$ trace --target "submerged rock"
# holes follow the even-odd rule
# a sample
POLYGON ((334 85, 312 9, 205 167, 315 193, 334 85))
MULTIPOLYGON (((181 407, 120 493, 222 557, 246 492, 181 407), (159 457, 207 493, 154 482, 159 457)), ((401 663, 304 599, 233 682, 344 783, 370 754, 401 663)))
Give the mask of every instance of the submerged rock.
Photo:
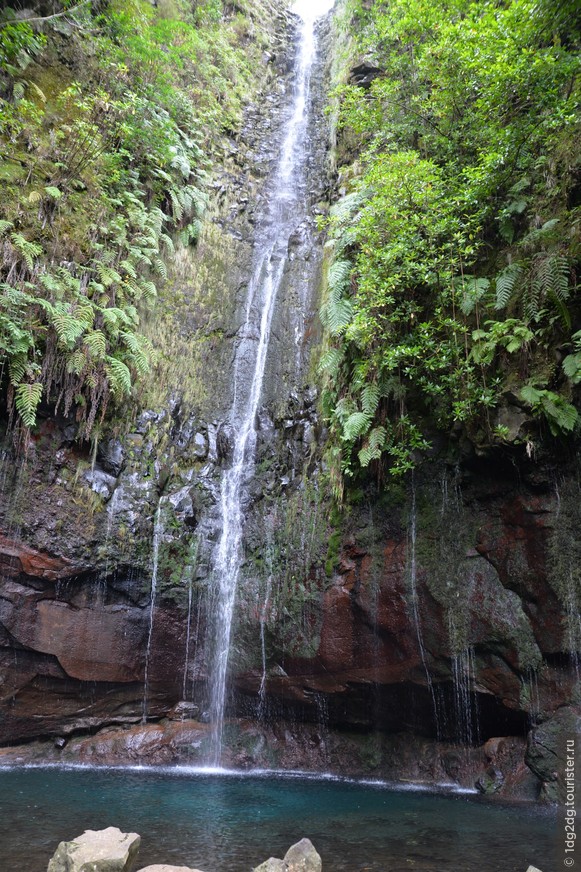
POLYGON ((49 863, 47 872, 107 872, 132 872, 140 845, 141 839, 137 833, 122 833, 117 827, 110 827, 104 830, 98 831, 88 830, 71 842, 61 842, 49 863))

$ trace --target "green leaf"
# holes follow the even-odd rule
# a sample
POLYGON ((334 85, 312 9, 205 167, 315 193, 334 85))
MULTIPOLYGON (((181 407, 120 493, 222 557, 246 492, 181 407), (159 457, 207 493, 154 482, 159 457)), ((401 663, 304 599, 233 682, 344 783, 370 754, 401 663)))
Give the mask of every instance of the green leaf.
POLYGON ((37 382, 35 383, 23 383, 15 385, 15 403, 17 411, 26 427, 31 427, 35 425, 36 421, 36 412, 42 396, 43 391, 43 387, 42 383, 37 382))
POLYGON ((106 363, 106 371, 110 389, 112 394, 118 399, 130 394, 132 385, 130 372, 126 364, 114 357, 108 356, 106 363))
POLYGON ((365 433, 370 425, 370 417, 363 412, 354 412, 346 420, 343 427, 343 439, 346 441, 352 441, 365 433))
POLYGON ((542 396, 542 391, 535 388, 531 385, 524 385, 520 391, 520 395, 523 401, 533 406, 537 405, 540 401, 542 396))
POLYGON ((581 380, 581 352, 576 352, 578 353, 568 355, 564 358, 562 366, 565 374, 572 382, 574 384, 578 384, 581 380))
POLYGON ((54 186, 45 186, 44 189, 47 195, 56 200, 61 199, 64 193, 58 188, 54 186))

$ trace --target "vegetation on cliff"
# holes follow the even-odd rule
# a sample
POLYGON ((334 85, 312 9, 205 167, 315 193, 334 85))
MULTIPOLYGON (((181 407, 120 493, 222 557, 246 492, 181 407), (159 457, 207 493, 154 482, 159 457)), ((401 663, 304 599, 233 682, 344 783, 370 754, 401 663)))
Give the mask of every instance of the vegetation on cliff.
POLYGON ((516 439, 501 411, 507 404, 536 423, 520 438, 531 452, 542 433, 570 437, 579 424, 577 386, 581 379, 581 309, 577 286, 581 241, 581 168, 579 164, 579 23, 572 0, 514 0, 476 3, 465 0, 392 0, 388 3, 345 0, 340 27, 351 34, 351 79, 339 86, 339 178, 343 196, 330 213, 333 256, 322 314, 329 342, 321 364, 326 377, 325 406, 331 423, 334 481, 340 493, 343 476, 374 463, 397 474, 410 468, 429 446, 435 428, 467 433, 473 443, 484 446, 516 439))
POLYGON ((178 234, 185 244, 195 244, 207 199, 207 184, 222 136, 234 133, 241 124, 243 103, 256 91, 256 71, 263 48, 263 20, 273 15, 266 0, 227 4, 217 0, 162 0, 154 6, 144 0, 96 0, 80 3, 45 0, 24 11, 17 0, 0 14, 0 238, 2 261, 0 276, 0 354, 8 407, 26 428, 33 426, 40 407, 76 417, 82 439, 95 434, 106 413, 127 399, 135 379, 146 372, 156 351, 140 324, 166 277, 166 257, 172 254, 178 234))

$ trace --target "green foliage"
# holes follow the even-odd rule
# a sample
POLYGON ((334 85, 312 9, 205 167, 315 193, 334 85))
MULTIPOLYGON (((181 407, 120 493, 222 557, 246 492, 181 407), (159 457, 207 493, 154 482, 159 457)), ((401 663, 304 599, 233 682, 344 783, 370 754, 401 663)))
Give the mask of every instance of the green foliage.
MULTIPOLYGON (((33 426, 41 395, 46 405, 75 415, 85 438, 111 407, 129 398, 136 380, 146 375, 155 350, 142 333, 141 318, 157 304, 168 275, 166 257, 174 252, 173 238, 180 234, 186 245, 196 243, 208 201, 204 188, 213 156, 222 152, 220 137, 240 125, 243 101, 253 79, 254 42, 241 49, 237 32, 217 0, 189 5, 177 2, 157 11, 146 1, 114 2, 80 9, 75 27, 59 28, 49 18, 37 33, 8 7, 0 13, 0 179, 8 179, 0 206, 0 244, 2 251, 0 314, 0 351, 9 399, 25 427, 33 426)), ((263 10, 251 8, 248 16, 259 16, 263 10)), ((68 5, 56 3, 56 13, 68 5)))
POLYGON ((351 29, 354 55, 369 57, 381 72, 368 88, 344 83, 338 87, 340 137, 361 142, 356 174, 350 169, 351 190, 333 209, 328 223, 334 251, 321 315, 329 346, 320 362, 327 386, 324 399, 334 441, 328 459, 336 475, 354 475, 357 468, 387 458, 391 472, 400 473, 414 464, 429 442, 424 434, 432 421, 442 428, 461 425, 476 442, 488 444, 500 438, 491 411, 516 380, 533 385, 540 395, 525 401, 553 435, 570 434, 576 426, 570 386, 581 381, 580 308, 576 280, 581 249, 581 216, 576 188, 579 171, 579 30, 571 13, 550 17, 547 4, 533 0, 474 3, 467 0, 394 0, 389 4, 347 0, 343 25, 351 29), (574 346, 558 369, 555 348, 574 346))

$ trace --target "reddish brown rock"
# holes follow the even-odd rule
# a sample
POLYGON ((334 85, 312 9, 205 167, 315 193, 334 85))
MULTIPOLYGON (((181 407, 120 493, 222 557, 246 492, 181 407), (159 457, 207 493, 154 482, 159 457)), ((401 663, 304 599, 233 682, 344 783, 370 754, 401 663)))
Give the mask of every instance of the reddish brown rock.
POLYGON ((60 579, 68 578, 82 571, 81 567, 62 557, 54 557, 29 547, 23 542, 8 537, 0 534, 0 570, 3 576, 17 577, 22 574, 35 578, 39 578, 50 581, 56 581, 60 579))

